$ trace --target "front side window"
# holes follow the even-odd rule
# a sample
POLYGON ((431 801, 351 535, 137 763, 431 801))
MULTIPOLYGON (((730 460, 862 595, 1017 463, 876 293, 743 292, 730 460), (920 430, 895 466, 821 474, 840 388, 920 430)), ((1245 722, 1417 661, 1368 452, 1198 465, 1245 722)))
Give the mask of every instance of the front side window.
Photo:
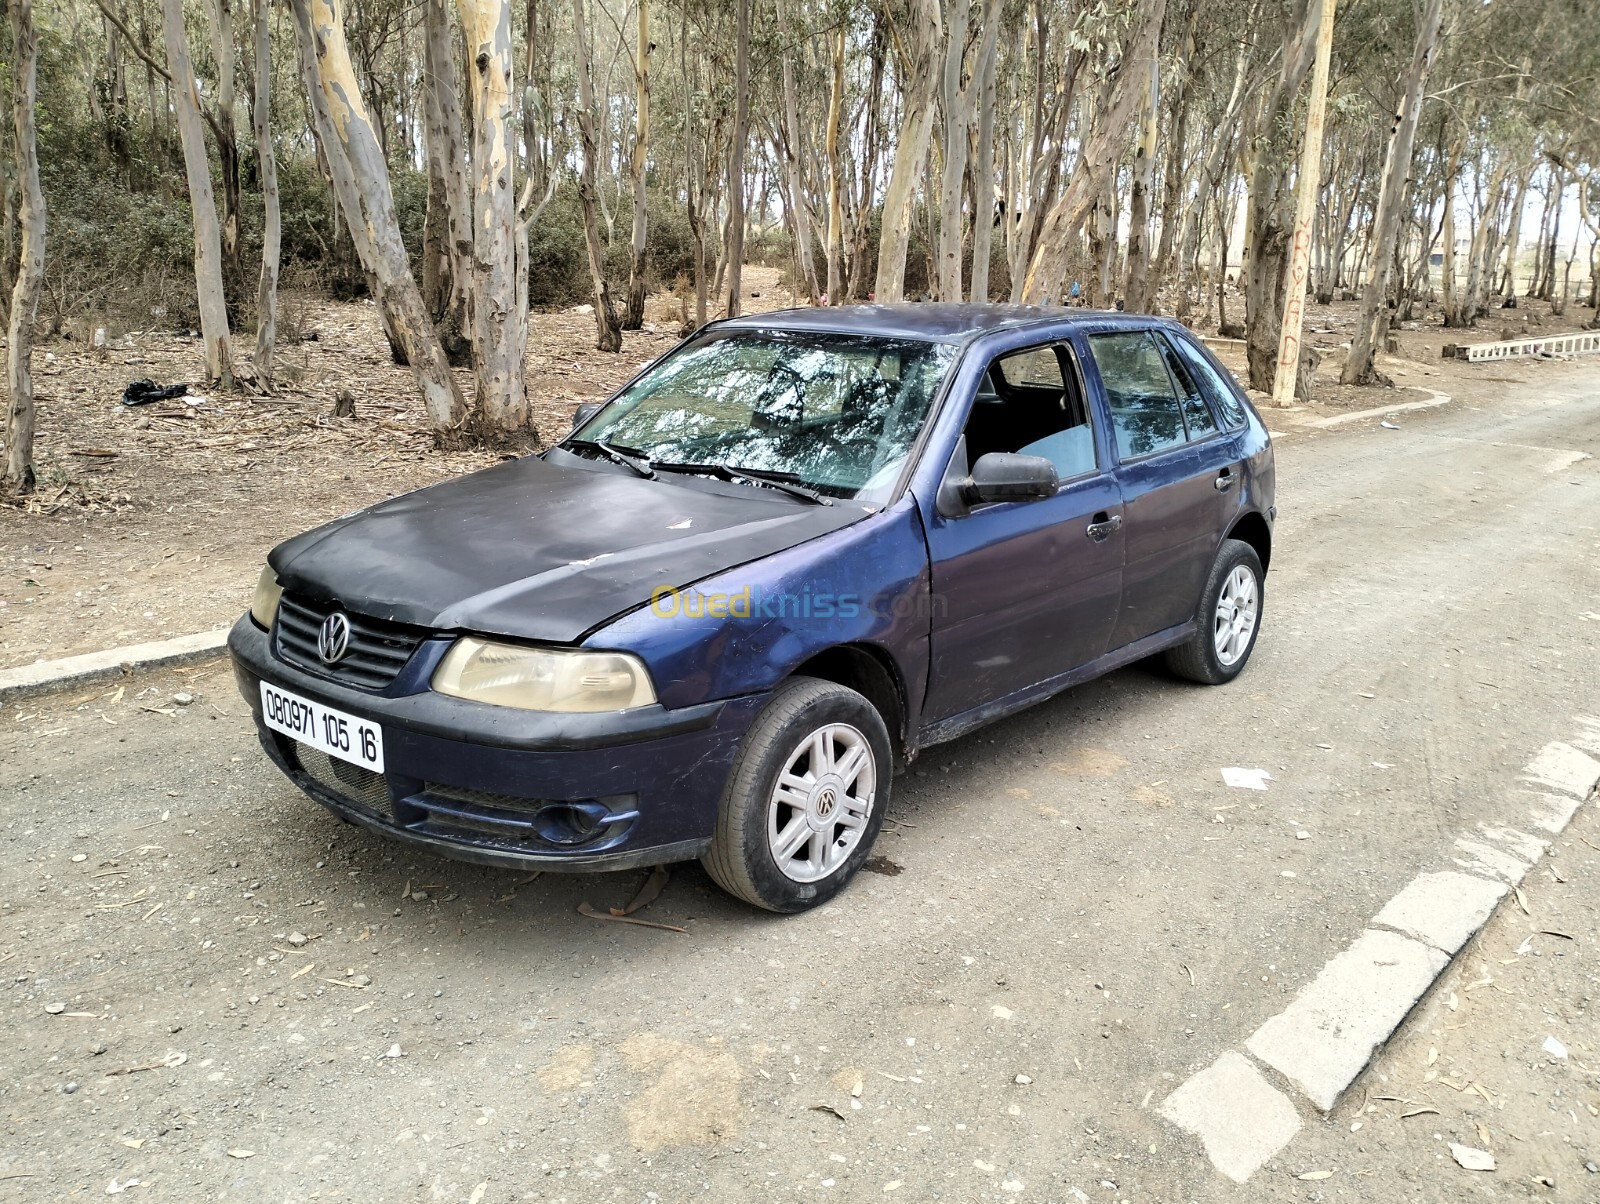
POLYGON ((1094 335, 1088 340, 1104 386, 1119 456, 1124 461, 1151 455, 1183 445, 1186 439, 1183 411, 1160 347, 1151 331, 1141 331, 1094 335))
POLYGON ((1050 458, 1060 480, 1067 480, 1095 470, 1096 458, 1092 426, 1078 385, 1079 377, 1070 347, 1062 342, 1007 353, 991 361, 979 383, 964 431, 969 464, 989 452, 1011 452, 1050 458))
POLYGON ((877 503, 887 500, 931 408, 931 403, 957 352, 950 346, 912 340, 780 331, 733 331, 711 334, 680 349, 630 385, 571 437, 577 444, 598 442, 660 464, 719 466, 780 474, 828 495, 877 503))

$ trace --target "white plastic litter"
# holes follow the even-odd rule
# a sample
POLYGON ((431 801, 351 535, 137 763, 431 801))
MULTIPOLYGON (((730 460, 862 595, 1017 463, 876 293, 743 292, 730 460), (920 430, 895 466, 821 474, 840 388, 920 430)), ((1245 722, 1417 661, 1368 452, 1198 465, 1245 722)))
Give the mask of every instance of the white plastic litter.
POLYGON ((1266 782, 1272 780, 1272 776, 1267 770, 1235 767, 1225 767, 1220 770, 1224 784, 1230 787, 1258 790, 1267 790, 1266 782))

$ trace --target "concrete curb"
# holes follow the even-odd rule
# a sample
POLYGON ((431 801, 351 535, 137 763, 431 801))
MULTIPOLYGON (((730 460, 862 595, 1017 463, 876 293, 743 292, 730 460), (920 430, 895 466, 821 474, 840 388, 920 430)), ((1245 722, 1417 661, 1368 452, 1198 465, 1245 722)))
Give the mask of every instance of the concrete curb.
POLYGON ((1340 414, 1289 424, 1295 426, 1312 429, 1326 429, 1357 421, 1411 411, 1434 408, 1448 404, 1454 400, 1452 396, 1418 386, 1411 386, 1422 391, 1432 393, 1431 398, 1340 414))
MULTIPOLYGON (((1241 1183, 1289 1144, 1301 1126, 1292 1116, 1298 1095, 1326 1118, 1469 941, 1479 933, 1548 850, 1550 841, 1505 824, 1481 823, 1455 840, 1450 857, 1457 869, 1419 874, 1383 907, 1355 941, 1333 957, 1282 1011, 1265 1021, 1243 1045, 1255 1063, 1232 1050, 1185 1081, 1160 1107, 1160 1114, 1176 1126, 1199 1137, 1211 1162, 1222 1174, 1241 1183), (1258 1071, 1256 1062, 1280 1077, 1277 1086, 1258 1071)), ((1600 720, 1580 714, 1575 745, 1552 740, 1523 767, 1518 787, 1507 791, 1507 803, 1533 827, 1557 837, 1600 787, 1600 720)))
POLYGON ((143 669, 172 666, 218 656, 225 651, 229 628, 225 627, 161 641, 143 643, 50 661, 44 661, 0 671, 0 704, 26 696, 143 669))

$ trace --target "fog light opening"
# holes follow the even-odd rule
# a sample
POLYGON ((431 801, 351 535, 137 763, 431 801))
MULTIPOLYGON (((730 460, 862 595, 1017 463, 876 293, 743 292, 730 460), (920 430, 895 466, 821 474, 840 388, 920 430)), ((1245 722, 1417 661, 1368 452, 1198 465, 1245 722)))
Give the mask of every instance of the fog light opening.
POLYGON ((573 846, 587 843, 599 835, 611 811, 604 804, 593 800, 560 803, 542 808, 533 817, 533 827, 540 838, 554 845, 573 846))

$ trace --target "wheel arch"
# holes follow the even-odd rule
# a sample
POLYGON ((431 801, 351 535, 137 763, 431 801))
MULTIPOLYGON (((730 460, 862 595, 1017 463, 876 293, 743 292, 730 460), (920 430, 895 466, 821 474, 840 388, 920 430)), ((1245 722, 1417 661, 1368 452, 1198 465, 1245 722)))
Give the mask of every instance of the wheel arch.
POLYGON ((889 732, 896 770, 903 768, 907 760, 907 710, 905 685, 897 665, 886 649, 866 643, 848 643, 832 646, 815 654, 794 668, 792 675, 821 679, 852 689, 861 694, 879 711, 889 732))
POLYGON ((1251 511, 1240 515, 1227 534, 1227 538, 1239 540, 1248 544, 1254 549, 1261 563, 1264 572, 1269 566, 1271 550, 1271 530, 1264 516, 1259 511, 1251 511))

